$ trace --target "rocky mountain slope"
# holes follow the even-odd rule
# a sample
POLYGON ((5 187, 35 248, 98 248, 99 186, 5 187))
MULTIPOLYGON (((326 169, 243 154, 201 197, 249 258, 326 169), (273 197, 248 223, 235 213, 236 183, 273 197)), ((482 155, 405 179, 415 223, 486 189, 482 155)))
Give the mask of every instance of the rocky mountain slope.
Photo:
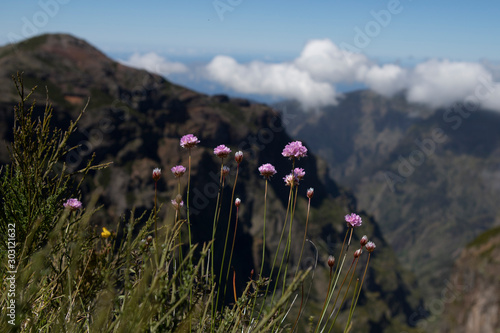
POLYGON ((443 319, 443 332, 466 333, 500 333, 500 258, 497 253, 500 249, 500 227, 496 227, 483 233, 466 246, 455 263, 452 276, 454 280, 456 288, 450 291, 443 301, 445 308, 443 319))
POLYGON ((380 223, 380 227, 406 266, 413 270, 429 302, 440 294, 451 271, 452 265, 463 247, 481 232, 500 223, 500 117, 500 113, 481 110, 470 112, 460 105, 447 109, 431 110, 420 105, 410 104, 401 95, 388 99, 369 91, 347 93, 339 105, 324 108, 315 113, 303 113, 295 102, 280 104, 278 108, 286 109, 288 114, 296 116, 287 126, 295 138, 308 142, 313 151, 327 161, 330 168, 330 175, 342 185, 351 188, 358 199, 359 207, 374 215, 380 223))
MULTIPOLYGON (((74 171, 95 153, 97 162, 113 162, 113 166, 96 174, 85 184, 84 201, 95 190, 102 190, 101 202, 104 206, 96 223, 104 223, 110 227, 134 207, 137 214, 152 208, 154 188, 150 173, 154 167, 161 167, 165 172, 159 187, 162 212, 167 219, 172 217, 173 212, 168 203, 175 195, 178 183, 167 171, 176 164, 187 164, 187 153, 179 148, 179 137, 192 132, 201 140, 200 146, 193 151, 192 206, 192 228, 195 241, 203 242, 211 233, 220 161, 211 153, 214 147, 222 143, 245 153, 240 172, 236 193, 242 200, 234 265, 238 276, 248 276, 251 269, 258 266, 261 241, 264 183, 256 170, 259 165, 269 162, 276 166, 278 173, 270 183, 267 224, 269 257, 277 245, 287 201, 287 191, 281 179, 290 169, 290 162, 281 156, 282 149, 291 139, 284 129, 280 114, 267 106, 221 96, 207 96, 173 84, 156 75, 127 67, 113 61, 84 41, 68 35, 57 34, 38 36, 15 45, 0 47, 0 137, 9 140, 12 121, 12 108, 16 102, 14 89, 9 76, 23 70, 27 88, 38 84, 37 99, 41 109, 46 96, 46 87, 55 111, 55 120, 60 127, 68 123, 90 99, 87 110, 72 143, 80 145, 65 161, 74 171)), ((392 332, 411 331, 407 324, 420 302, 415 290, 416 284, 409 274, 400 267, 397 256, 387 243, 377 223, 364 213, 364 226, 356 232, 355 242, 365 233, 378 244, 370 267, 364 293, 356 310, 354 330, 358 332, 392 332)), ((316 188, 308 236, 317 246, 319 262, 312 281, 312 293, 306 306, 307 314, 315 315, 321 306, 327 285, 326 260, 329 254, 338 254, 345 230, 343 215, 356 210, 356 199, 332 180, 325 162, 311 154, 296 165, 306 169, 306 176, 300 186, 298 208, 294 225, 294 239, 302 240, 306 207, 305 192, 308 187, 316 188)), ((223 207, 230 207, 229 191, 234 177, 234 165, 230 165, 233 171, 225 188, 223 207)), ((315 261, 315 248, 306 250, 304 265, 315 261)), ((0 156, 2 163, 7 162, 6 148, 2 145, 0 156)), ((219 220, 228 221, 227 209, 225 214, 219 220)), ((299 256, 296 249, 291 262, 299 256)))

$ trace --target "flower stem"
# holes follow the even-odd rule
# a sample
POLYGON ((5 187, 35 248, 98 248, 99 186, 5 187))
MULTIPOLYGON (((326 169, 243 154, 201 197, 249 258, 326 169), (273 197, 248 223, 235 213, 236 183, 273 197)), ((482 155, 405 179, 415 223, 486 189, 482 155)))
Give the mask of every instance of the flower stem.
POLYGON ((354 301, 354 306, 352 309, 352 311, 350 311, 348 321, 346 327, 348 326, 350 322, 354 313, 361 291, 363 285, 367 270, 371 255, 371 254, 369 251, 367 261, 362 279, 355 302, 354 301))
POLYGON ((267 202, 267 196, 268 184, 268 180, 266 177, 265 186, 264 205, 264 218, 263 223, 264 221, 263 232, 263 243, 262 250, 261 267, 259 272, 262 279, 263 275, 263 271, 265 256, 265 248, 266 238, 265 234, 266 226, 266 222, 267 202))
POLYGON ((304 233, 303 242, 301 247, 301 251, 299 257, 299 258, 296 269, 295 276, 296 278, 300 265, 301 259, 303 255, 303 252, 305 244, 308 226, 308 223, 310 212, 311 197, 310 199, 309 197, 307 210, 306 223, 304 233))
MULTIPOLYGON (((239 167, 239 163, 238 165, 233 186, 232 193, 230 208, 225 240, 224 247, 219 276, 219 287, 222 282, 223 271, 225 260, 225 256, 227 245, 229 233, 230 229, 233 204, 235 189, 238 177, 239 167)), ((225 283, 223 301, 225 298, 226 290, 228 278, 230 270, 230 266, 232 257, 232 249, 231 251, 231 256, 228 265, 225 283)), ((218 293, 216 303, 217 305, 220 293, 218 293)), ((236 216, 236 224, 237 222, 238 216, 236 216)), ((234 247, 234 239, 233 241, 233 249, 234 247)), ((235 236, 236 234, 236 228, 235 230, 235 236)), ((238 207, 237 210, 238 212, 238 207)))
MULTIPOLYGON (((340 310, 344 302, 348 292, 350 288, 351 283, 354 276, 357 265, 359 261, 359 257, 353 260, 353 262, 356 261, 356 263, 352 272, 350 280, 346 290, 343 298, 340 305, 339 306, 337 313, 332 323, 328 332, 330 332, 332 329, 340 312, 340 310)), ((352 264, 351 265, 352 267, 352 264)), ((346 276, 347 278, 347 275, 346 276)), ((340 293, 340 290, 339 291, 340 293)))
POLYGON ((190 196, 190 189, 191 169, 191 149, 189 149, 188 166, 188 176, 187 195, 187 199, 186 197, 187 203, 187 219, 188 231, 189 245, 190 250, 192 245, 191 233, 190 214, 190 206, 189 202, 190 196))

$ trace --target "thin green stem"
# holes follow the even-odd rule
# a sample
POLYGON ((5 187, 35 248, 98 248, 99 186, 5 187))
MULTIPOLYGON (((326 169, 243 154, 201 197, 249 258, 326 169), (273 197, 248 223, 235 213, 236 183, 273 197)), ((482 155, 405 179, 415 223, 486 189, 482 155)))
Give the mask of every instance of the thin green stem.
MULTIPOLYGON (((346 258, 346 254, 345 253, 342 259, 342 260, 338 262, 334 274, 335 283, 329 292, 327 304, 330 302, 337 284, 340 276, 340 271, 341 273, 346 258)), ((351 235, 349 238, 349 244, 352 236, 352 228, 349 228, 346 232, 344 240, 339 258, 341 258, 343 253, 345 244, 347 239, 347 235, 349 234, 349 231, 351 231, 351 235)), ((325 308, 322 312, 320 318, 320 319, 317 324, 316 328, 314 332, 316 332, 320 325, 322 321, 327 310, 327 308, 325 308)), ((333 309, 332 312, 333 314, 333 309)))
POLYGON ((351 303, 351 309, 350 307, 349 317, 344 330, 344 333, 348 332, 349 326, 350 320, 351 322, 352 315, 354 311, 355 301, 355 297, 358 291, 359 282, 359 278, 357 278, 355 286, 351 303))
MULTIPOLYGON (((190 206, 189 202, 190 194, 190 190, 191 168, 191 150, 189 147, 188 151, 189 155, 188 160, 188 173, 187 194, 186 198, 187 214, 188 237, 189 249, 191 250, 192 246, 190 216, 190 206)), ((192 304, 192 299, 193 297, 192 292, 192 288, 190 291, 190 303, 189 301, 190 307, 192 304)), ((191 331, 191 311, 189 315, 190 316, 189 323, 189 331, 191 331)), ((190 257, 190 263, 192 266, 192 257, 190 257)))
POLYGON ((332 330, 335 323, 339 314, 348 292, 350 288, 351 283, 355 273, 357 265, 359 261, 359 257, 354 259, 356 262, 356 263, 352 272, 350 280, 346 290, 343 298, 341 302, 337 311, 337 313, 332 323, 328 332, 329 332, 332 330))
MULTIPOLYGON (((223 271, 225 260, 225 256, 230 229, 232 212, 233 206, 235 189, 238 177, 239 168, 239 164, 238 164, 232 191, 230 210, 228 220, 225 240, 224 247, 219 276, 219 286, 221 285, 222 281, 223 271)), ((228 265, 225 283, 223 301, 225 297, 228 275, 229 276, 231 258, 228 265)), ((217 296, 216 304, 218 304, 219 297, 220 293, 218 293, 217 296)), ((234 245, 234 239, 233 241, 233 247, 234 245)), ((232 257, 232 251, 231 253, 231 257, 232 257)))
MULTIPOLYGON (((330 267, 329 282, 327 290, 329 290, 328 291, 325 298, 321 313, 324 313, 327 304, 328 298, 330 291, 332 279, 333 267, 330 267)), ((315 332, 316 332, 320 324, 320 321, 318 321, 317 325, 315 328, 315 332)))
MULTIPOLYGON (((290 189, 291 206, 290 211, 290 218, 289 231, 290 229, 289 235, 287 238, 287 242, 285 245, 285 249, 284 249, 278 272, 276 279, 276 283, 275 284, 271 301, 271 305, 273 303, 275 296, 279 279, 280 275, 283 265, 284 259, 286 255, 290 239, 291 231, 291 224, 293 220, 293 204, 294 200, 293 193, 293 184, 290 189)), ((285 287, 285 281, 284 280, 283 282, 283 287, 285 287)), ((285 224, 284 231, 286 228, 286 222, 285 224)), ((282 278, 285 280, 286 276, 282 278)))
POLYGON ((225 299, 227 283, 228 278, 232 260, 235 242, 236 235, 238 223, 238 212, 239 208, 237 206, 236 211, 236 217, 235 228, 234 232, 232 245, 229 259, 227 272, 226 277, 226 281, 224 291, 224 295, 223 299, 225 299))
MULTIPOLYGON (((297 264, 296 271, 294 277, 296 277, 300 266, 301 259, 303 255, 303 251, 305 246, 306 237, 307 233, 309 216, 310 214, 310 210, 311 198, 309 198, 308 203, 307 211, 306 222, 304 233, 303 242, 301 247, 301 251, 299 257, 298 263, 297 264)), ((331 270, 333 269, 332 267, 331 270)))
MULTIPOLYGON (((288 201, 285 219, 283 228, 280 237, 278 245, 273 261, 271 268, 270 277, 269 277, 271 280, 274 269, 276 261, 280 248, 284 233, 285 232, 288 219, 288 215, 290 208, 290 204, 292 196, 292 188, 290 188, 289 198, 288 201)), ((270 280, 267 285, 266 289, 259 313, 258 318, 261 314, 263 310, 265 303, 269 291, 270 283, 271 285, 270 280)), ((274 297, 274 291, 273 293, 273 299, 274 297)), ((274 284, 277 285, 277 282, 274 284)), ((253 316, 253 312, 252 310, 252 314, 253 316)))
POLYGON ((354 306, 352 310, 349 315, 349 318, 347 324, 347 326, 350 322, 354 313, 359 298, 366 274, 367 270, 371 255, 371 254, 369 251, 367 261, 362 279, 359 289, 356 299, 354 303, 354 306))
POLYGON ((265 256, 265 248, 266 238, 265 234, 266 226, 266 222, 267 202, 267 198, 268 182, 268 178, 266 178, 265 185, 264 205, 264 218, 263 223, 264 221, 263 230, 263 243, 262 250, 261 267, 259 273, 262 279, 263 275, 263 272, 265 256))
POLYGON ((191 233, 190 214, 190 202, 189 204, 190 196, 190 189, 191 169, 191 149, 188 149, 189 153, 188 162, 188 176, 187 195, 187 199, 186 197, 187 205, 187 216, 188 232, 189 244, 190 250, 192 245, 191 233))
MULTIPOLYGON (((216 230, 218 215, 218 211, 219 203, 221 195, 222 184, 223 176, 222 178, 223 164, 223 159, 222 159, 220 171, 220 175, 219 190, 217 198, 214 217, 213 224, 212 239, 210 252, 211 260, 210 266, 211 272, 211 285, 214 285, 215 281, 214 270, 214 247, 216 230)), ((215 317, 217 309, 216 310, 217 305, 214 306, 214 300, 212 297, 212 319, 211 330, 213 331, 215 327, 215 317)))

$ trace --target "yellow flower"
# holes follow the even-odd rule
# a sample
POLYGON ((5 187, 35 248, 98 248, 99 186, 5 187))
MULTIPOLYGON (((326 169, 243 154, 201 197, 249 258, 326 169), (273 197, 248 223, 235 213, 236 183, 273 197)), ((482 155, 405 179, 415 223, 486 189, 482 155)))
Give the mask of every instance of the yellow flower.
POLYGON ((102 234, 101 232, 101 237, 106 238, 110 237, 111 236, 111 232, 107 229, 104 227, 102 228, 103 230, 102 234))

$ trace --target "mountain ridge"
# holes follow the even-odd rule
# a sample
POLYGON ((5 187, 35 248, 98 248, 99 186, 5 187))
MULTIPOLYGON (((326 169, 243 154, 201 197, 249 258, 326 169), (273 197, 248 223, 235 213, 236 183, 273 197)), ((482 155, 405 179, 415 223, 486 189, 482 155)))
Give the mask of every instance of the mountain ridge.
MULTIPOLYGON (((39 36, 18 44, 13 52, 10 46, 0 48, 0 88, 6 92, 0 99, 1 123, 12 124, 11 109, 15 102, 13 90, 8 87, 9 77, 17 71, 23 71, 27 86, 46 85, 54 110, 54 121, 59 125, 68 123, 74 114, 90 100, 86 113, 79 126, 79 130, 72 143, 80 146, 66 161, 69 167, 76 169, 96 152, 96 162, 113 162, 113 166, 96 174, 83 184, 85 197, 97 189, 102 189, 101 203, 105 206, 98 214, 101 224, 119 220, 128 211, 134 208, 138 214, 152 207, 153 189, 150 170, 159 166, 166 168, 178 164, 187 164, 187 157, 179 146, 179 138, 186 133, 195 133, 201 140, 199 147, 193 151, 192 205, 200 213, 191 217, 194 241, 203 242, 211 232, 212 208, 215 204, 213 185, 219 166, 210 149, 222 143, 245 152, 236 189, 242 200, 238 237, 240 241, 235 249, 235 269, 242 277, 257 265, 261 249, 258 236, 262 227, 262 205, 263 183, 256 169, 262 163, 273 163, 280 173, 270 183, 268 214, 268 256, 277 242, 277 236, 283 227, 282 217, 286 211, 287 191, 280 179, 291 166, 281 155, 281 149, 293 139, 285 132, 281 115, 266 105, 254 104, 242 99, 231 99, 225 96, 207 96, 173 84, 157 75, 121 65, 104 56, 89 44, 72 36, 56 34, 39 36)), ((397 332, 410 329, 407 324, 409 317, 421 302, 410 274, 400 269, 396 256, 387 244, 375 221, 365 214, 363 230, 354 234, 354 241, 359 240, 361 231, 377 242, 377 253, 369 270, 369 280, 361 297, 355 320, 356 327, 362 331, 397 332), (373 304, 377 304, 377 311, 370 311, 373 304)), ((297 239, 302 238, 305 216, 305 188, 315 187, 309 237, 314 240, 320 253, 320 261, 313 285, 308 311, 312 313, 318 310, 327 284, 326 258, 341 244, 344 230, 343 216, 356 209, 356 201, 350 193, 335 183, 328 175, 328 167, 324 161, 311 154, 307 158, 299 161, 297 166, 303 167, 307 174, 300 186, 297 214, 293 232, 297 239)), ((177 181, 166 174, 159 186, 159 200, 168 203, 176 193, 177 181)), ((37 100, 45 100, 45 92, 35 93, 37 100)), ((314 249, 307 249, 306 257, 314 258, 314 249)), ((9 134, 6 126, 0 136, 8 139, 9 134)), ((226 207, 231 204, 226 196, 221 203, 226 207)), ((168 217, 171 212, 166 206, 162 211, 168 217)), ((227 212, 220 221, 228 220, 227 212)), ((294 253, 291 260, 296 260, 298 254, 294 253)), ((0 155, 4 164, 6 156, 0 155)), ((185 183, 180 193, 185 193, 185 183)))
POLYGON ((289 129, 295 138, 308 142, 314 152, 326 159, 331 171, 330 175, 342 185, 352 189, 358 199, 359 207, 374 215, 388 239, 407 267, 415 273, 427 299, 434 299, 445 287, 444 282, 452 271, 452 265, 463 247, 476 236, 483 231, 500 224, 500 212, 496 204, 500 198, 500 113, 481 109, 466 115, 458 104, 446 109, 430 109, 403 101, 400 96, 386 98, 369 91, 358 91, 347 94, 338 106, 326 107, 311 116, 298 108, 291 110, 297 103, 291 102, 280 104, 301 119, 314 118, 311 122, 304 121, 290 124, 289 129))

